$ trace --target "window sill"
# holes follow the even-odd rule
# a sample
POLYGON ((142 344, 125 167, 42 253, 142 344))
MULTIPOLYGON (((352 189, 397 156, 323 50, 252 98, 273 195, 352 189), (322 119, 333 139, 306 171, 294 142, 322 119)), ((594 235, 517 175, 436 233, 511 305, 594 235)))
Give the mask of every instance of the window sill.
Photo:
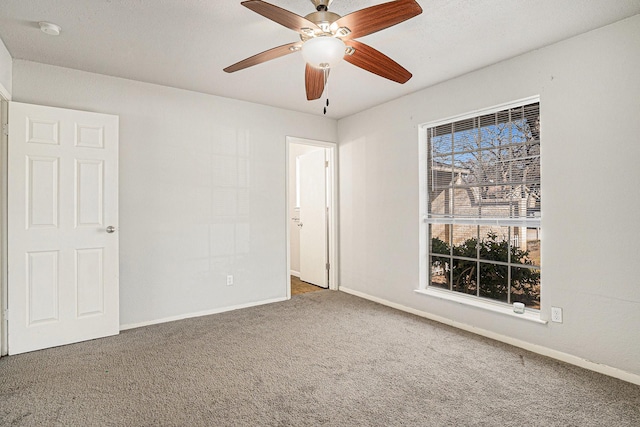
POLYGON ((540 324, 548 324, 547 320, 541 320, 539 311, 535 310, 526 309, 524 314, 518 314, 514 312, 511 306, 499 303, 493 303, 489 301, 482 300, 472 296, 468 296, 461 294, 457 294, 451 291, 429 288, 425 289, 416 289, 415 292, 421 294, 446 300, 469 306, 475 307, 528 321, 540 324))

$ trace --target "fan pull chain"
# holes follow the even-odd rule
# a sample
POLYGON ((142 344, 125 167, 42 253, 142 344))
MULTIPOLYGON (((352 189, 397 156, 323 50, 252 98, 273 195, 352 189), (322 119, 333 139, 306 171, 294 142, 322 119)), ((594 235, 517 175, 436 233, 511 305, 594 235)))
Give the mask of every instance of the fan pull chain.
POLYGON ((325 116, 327 112, 327 108, 329 105, 329 97, 328 78, 329 68, 325 68, 327 69, 324 69, 324 83, 325 93, 327 97, 326 100, 326 104, 323 111, 325 116))

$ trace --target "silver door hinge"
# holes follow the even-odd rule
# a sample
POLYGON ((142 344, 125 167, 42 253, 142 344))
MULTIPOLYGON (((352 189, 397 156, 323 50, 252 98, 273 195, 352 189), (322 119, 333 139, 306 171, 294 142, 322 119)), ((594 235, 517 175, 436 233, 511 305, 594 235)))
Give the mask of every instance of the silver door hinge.
POLYGON ((6 124, 2 124, 2 131, 3 135, 8 136, 8 124, 4 123, 6 124))
POLYGON ((330 270, 330 264, 328 263, 326 263, 326 270, 330 270))
POLYGON ((329 168, 328 167, 329 165, 329 161, 325 161, 325 167, 329 168))

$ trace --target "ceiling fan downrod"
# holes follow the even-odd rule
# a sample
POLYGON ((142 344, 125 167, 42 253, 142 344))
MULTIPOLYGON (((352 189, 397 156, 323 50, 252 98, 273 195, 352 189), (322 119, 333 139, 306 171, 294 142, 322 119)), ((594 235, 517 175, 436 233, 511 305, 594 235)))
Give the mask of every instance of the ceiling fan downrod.
POLYGON ((324 12, 328 11, 329 6, 333 0, 311 0, 311 1, 314 5, 315 9, 319 12, 324 12))

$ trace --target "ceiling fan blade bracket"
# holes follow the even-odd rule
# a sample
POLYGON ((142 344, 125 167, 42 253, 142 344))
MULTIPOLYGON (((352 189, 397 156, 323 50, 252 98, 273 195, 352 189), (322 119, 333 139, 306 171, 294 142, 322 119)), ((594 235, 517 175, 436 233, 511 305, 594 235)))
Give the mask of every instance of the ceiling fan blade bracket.
POLYGON ((330 27, 330 32, 336 37, 342 38, 350 35, 351 31, 349 28, 345 26, 341 27, 337 27, 334 22, 330 27))
POLYGON ((316 33, 313 29, 306 27, 304 27, 300 29, 300 33, 301 37, 310 38, 314 37, 316 34, 316 33))

